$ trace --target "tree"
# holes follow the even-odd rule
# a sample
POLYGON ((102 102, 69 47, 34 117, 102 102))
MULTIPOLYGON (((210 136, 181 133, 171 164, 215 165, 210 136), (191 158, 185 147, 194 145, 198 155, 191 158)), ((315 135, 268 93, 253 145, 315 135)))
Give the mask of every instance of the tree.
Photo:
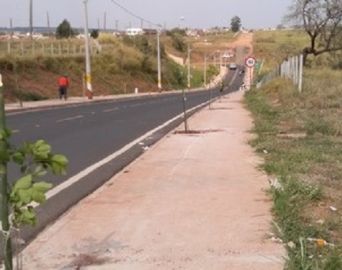
POLYGON ((302 24, 305 31, 309 36, 311 44, 303 49, 304 63, 305 63, 308 55, 312 55, 316 56, 324 53, 342 50, 342 0, 295 0, 286 19, 293 22, 302 24))
POLYGON ((91 32, 90 36, 94 39, 97 39, 99 36, 99 30, 97 29, 93 29, 91 32))
POLYGON ((64 19, 59 25, 56 30, 56 37, 59 38, 67 38, 71 37, 75 35, 75 33, 71 27, 70 22, 69 24, 68 20, 64 19))
POLYGON ((238 32, 240 30, 241 26, 241 20, 238 16, 234 16, 231 20, 231 30, 234 32, 238 32))

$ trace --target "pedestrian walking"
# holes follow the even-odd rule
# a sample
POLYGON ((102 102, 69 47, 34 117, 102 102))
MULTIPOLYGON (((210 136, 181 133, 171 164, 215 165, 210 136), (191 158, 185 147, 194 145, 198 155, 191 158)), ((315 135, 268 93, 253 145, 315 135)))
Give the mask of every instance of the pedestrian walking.
POLYGON ((67 100, 67 92, 69 85, 69 79, 67 75, 63 75, 58 79, 59 91, 59 97, 60 99, 64 98, 64 100, 67 100))

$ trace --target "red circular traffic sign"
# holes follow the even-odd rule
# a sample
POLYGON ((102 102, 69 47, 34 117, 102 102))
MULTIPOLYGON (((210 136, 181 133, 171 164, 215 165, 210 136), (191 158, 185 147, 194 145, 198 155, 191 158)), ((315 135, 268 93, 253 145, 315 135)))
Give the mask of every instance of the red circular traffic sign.
POLYGON ((245 64, 246 66, 251 68, 255 66, 254 65, 256 64, 256 59, 253 57, 247 57, 245 60, 245 64))

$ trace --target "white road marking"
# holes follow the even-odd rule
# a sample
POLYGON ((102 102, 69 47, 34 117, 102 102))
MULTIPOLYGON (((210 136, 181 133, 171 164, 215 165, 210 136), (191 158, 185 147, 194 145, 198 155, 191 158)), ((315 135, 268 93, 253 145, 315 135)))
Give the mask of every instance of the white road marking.
POLYGON ((116 106, 115 108, 103 110, 104 113, 115 111, 119 110, 118 106, 117 108, 116 106))
POLYGON ((133 104, 128 107, 138 107, 144 105, 144 103, 136 103, 138 104, 133 104))
POLYGON ((230 83, 229 82, 229 86, 233 86, 231 85, 233 84, 238 73, 238 70, 236 70, 234 75, 230 83))
POLYGON ((56 121, 56 123, 58 123, 66 121, 70 121, 82 118, 85 116, 82 115, 77 115, 77 116, 61 119, 56 121))
MULTIPOLYGON (((183 117, 183 112, 159 126, 149 131, 140 137, 126 145, 119 150, 110 155, 98 162, 90 166, 84 170, 78 173, 52 189, 46 193, 46 198, 48 199, 54 196, 60 192, 66 189, 100 167, 107 163, 111 161, 128 150, 135 145, 149 137, 154 133, 159 130, 160 130, 179 118, 183 117)), ((187 112, 191 112, 202 106, 209 104, 209 100, 191 109, 187 110, 187 112)))
POLYGON ((12 130, 12 132, 13 134, 18 133, 21 131, 17 129, 16 129, 12 130))

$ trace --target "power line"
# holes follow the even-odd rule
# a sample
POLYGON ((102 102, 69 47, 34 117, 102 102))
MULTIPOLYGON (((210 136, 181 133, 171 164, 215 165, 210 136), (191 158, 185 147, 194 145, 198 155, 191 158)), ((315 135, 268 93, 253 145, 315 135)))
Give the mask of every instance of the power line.
POLYGON ((159 24, 157 24, 146 19, 138 15, 131 11, 127 8, 121 5, 121 4, 114 0, 111 0, 111 2, 130 15, 138 19, 142 22, 146 22, 157 27, 161 27, 161 25, 159 24))

